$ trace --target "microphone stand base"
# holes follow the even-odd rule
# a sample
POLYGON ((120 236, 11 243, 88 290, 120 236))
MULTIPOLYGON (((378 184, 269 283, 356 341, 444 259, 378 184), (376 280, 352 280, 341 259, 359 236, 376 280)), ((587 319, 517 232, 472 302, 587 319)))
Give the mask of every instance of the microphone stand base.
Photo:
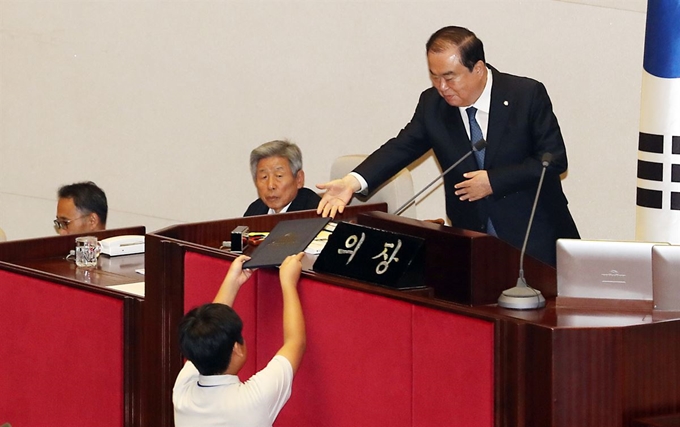
POLYGON ((498 306, 505 308, 517 310, 531 310, 545 307, 546 303, 545 299, 539 290, 526 286, 515 286, 515 287, 504 290, 498 300, 498 306))

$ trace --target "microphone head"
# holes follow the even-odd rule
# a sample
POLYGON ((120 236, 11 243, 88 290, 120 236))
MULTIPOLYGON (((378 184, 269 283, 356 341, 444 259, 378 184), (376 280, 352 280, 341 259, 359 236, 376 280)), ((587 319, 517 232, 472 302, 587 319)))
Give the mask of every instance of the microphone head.
POLYGON ((481 138, 473 144, 473 151, 478 151, 476 152, 483 150, 487 145, 487 143, 485 139, 481 138))
POLYGON ((542 155, 541 162, 543 166, 543 167, 547 167, 550 163, 551 162, 553 157, 551 153, 547 152, 546 152, 542 155))

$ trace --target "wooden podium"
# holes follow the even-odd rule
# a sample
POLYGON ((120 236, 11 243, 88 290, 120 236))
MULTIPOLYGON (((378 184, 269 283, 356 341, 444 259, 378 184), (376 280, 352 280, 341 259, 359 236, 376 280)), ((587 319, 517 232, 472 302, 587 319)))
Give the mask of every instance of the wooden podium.
MULTIPOLYGON (((426 240, 425 269, 426 274, 425 283, 434 289, 434 297, 470 306, 490 304, 495 304, 502 291, 516 285, 519 272, 520 250, 492 236, 485 234, 392 215, 381 212, 372 212, 358 216, 358 224, 424 238, 426 240)), ((525 255, 525 277, 530 286, 540 290, 546 298, 554 298, 556 294, 556 272, 554 268, 530 257, 525 255)))
MULTIPOLYGON (((555 307, 556 270, 531 258, 525 258, 525 276, 529 285, 542 291, 549 303, 543 309, 519 312, 495 306, 500 292, 517 284, 520 251, 487 235, 394 216, 381 212, 370 212, 370 207, 364 211, 345 210, 358 224, 424 238, 426 255, 425 284, 434 289, 434 297, 413 294, 310 271, 303 273, 303 286, 308 295, 323 289, 337 295, 339 301, 352 298, 386 301, 387 313, 379 312, 378 317, 391 315, 396 322, 412 315, 416 323, 384 328, 381 333, 353 331, 355 338, 371 356, 373 340, 388 336, 399 341, 414 334, 416 347, 427 355, 414 361, 418 371, 404 372, 403 383, 393 383, 395 390, 412 390, 413 382, 424 377, 438 381, 437 372, 448 374, 478 369, 475 358, 468 365, 447 363, 457 349, 467 351, 491 348, 491 417, 483 403, 466 414, 484 420, 483 425, 498 427, 631 427, 635 419, 680 413, 680 319, 657 319, 652 312, 555 307), (439 323, 442 315, 469 321, 480 327, 467 334, 473 341, 466 342, 451 323, 439 323)), ((147 379, 153 388, 145 406, 145 426, 172 426, 171 389, 182 362, 176 342, 177 323, 185 311, 186 291, 186 283, 197 285, 195 274, 203 274, 202 268, 225 267, 235 256, 217 248, 237 225, 248 225, 252 231, 270 231, 278 221, 314 216, 314 211, 245 218, 175 226, 147 235, 145 320, 144 335, 147 379)), ((434 425, 448 425, 438 418, 451 405, 437 406, 455 393, 454 388, 485 384, 484 375, 452 382, 444 389, 432 389, 441 397, 412 396, 412 405, 397 405, 401 415, 405 406, 413 409, 394 425, 419 425, 436 418, 434 425), (430 413, 421 409, 431 407, 430 413)), ((306 302, 312 316, 323 316, 329 311, 327 322, 311 322, 320 330, 307 349, 322 352, 335 345, 334 304, 323 303, 319 308, 313 299, 306 302)), ((359 317, 372 311, 349 311, 347 320, 373 327, 378 323, 359 317)), ((361 375, 373 375, 392 359, 386 355, 379 366, 368 360, 368 370, 361 375)), ((325 407, 301 413, 296 426, 309 426, 304 417, 325 407)), ((304 365, 300 372, 302 384, 315 384, 309 377, 304 365)), ((258 272, 261 280, 276 282, 273 273, 258 272)), ((255 308, 264 294, 254 294, 248 302, 255 308)), ((370 398, 352 412, 373 408, 370 398)), ((282 426, 287 426, 290 414, 282 413, 282 426)), ((336 426, 338 421, 330 416, 328 426, 336 426)), ((375 353, 382 356, 380 343, 376 343, 375 353)), ((211 273, 214 280, 220 280, 219 271, 211 273)), ((315 404, 335 401, 316 399, 315 404)), ((291 412, 300 406, 292 401, 291 412)), ((315 378, 322 383, 328 378, 315 378)))

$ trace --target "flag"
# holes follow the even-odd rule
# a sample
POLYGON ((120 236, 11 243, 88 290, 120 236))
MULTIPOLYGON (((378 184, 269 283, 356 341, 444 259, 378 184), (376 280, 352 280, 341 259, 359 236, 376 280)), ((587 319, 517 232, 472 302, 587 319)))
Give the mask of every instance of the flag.
POLYGON ((636 240, 664 242, 680 244, 680 0, 648 0, 644 52, 637 171, 636 224, 636 240))

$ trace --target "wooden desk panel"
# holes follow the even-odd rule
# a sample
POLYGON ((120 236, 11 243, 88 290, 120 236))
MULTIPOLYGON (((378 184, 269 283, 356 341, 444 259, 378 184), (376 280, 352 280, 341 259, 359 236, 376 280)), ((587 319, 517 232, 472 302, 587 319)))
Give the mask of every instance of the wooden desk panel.
POLYGON ((136 269, 144 269, 144 254, 135 254, 110 258, 104 255, 99 256, 97 268, 81 268, 76 266, 74 259, 67 260, 63 257, 19 261, 14 264, 31 270, 47 273, 82 283, 104 287, 139 282, 144 282, 144 275, 137 273, 136 269))
POLYGON ((530 311, 515 311, 492 306, 475 307, 476 311, 506 319, 510 332, 504 341, 518 358, 506 354, 509 363, 518 367, 515 387, 507 387, 499 397, 518 406, 517 422, 506 425, 568 427, 575 426, 612 427, 631 426, 635 418, 680 411, 680 319, 667 320, 654 318, 652 312, 610 311, 556 307, 554 300, 549 300, 545 309, 530 311))
MULTIPOLYGON (((88 399, 101 399, 100 407, 88 412, 97 415, 97 410, 117 403, 113 400, 120 397, 119 414, 101 416, 95 422, 76 415, 84 408, 74 395, 61 402, 59 383, 51 384, 57 388, 43 396, 50 396, 50 403, 64 408, 58 413, 71 421, 78 420, 91 425, 106 425, 141 426, 142 388, 146 383, 142 380, 141 356, 143 299, 107 288, 106 286, 144 281, 144 276, 134 273, 135 268, 144 268, 144 254, 111 259, 101 256, 95 269, 81 269, 64 257, 75 247, 74 236, 54 236, 45 238, 2 242, 0 246, 0 284, 7 289, 21 282, 23 292, 36 291, 35 296, 22 301, 13 299, 11 307, 5 307, 5 315, 17 309, 35 325, 45 321, 45 330, 56 328, 48 337, 66 347, 48 350, 48 361, 38 364, 57 371, 64 370, 77 377, 79 373, 89 378, 97 378, 96 372, 104 366, 110 375, 118 375, 120 390, 108 386, 102 395, 101 384, 95 380, 91 387, 79 387, 77 396, 87 389, 88 399), (108 362, 107 355, 84 360, 82 354, 72 351, 74 330, 80 343, 92 342, 92 352, 97 351, 96 340, 105 339, 100 348, 117 348, 116 364, 108 362), (48 311, 39 309, 41 304, 54 305, 53 309, 70 316, 94 316, 95 320, 71 322, 49 315, 48 311), (93 302, 69 307, 72 300, 68 295, 79 295, 79 300, 95 301, 99 304, 114 303, 116 315, 105 314, 93 302), (93 328, 104 328, 109 335, 90 331, 93 328), (43 286, 45 291, 37 292, 37 288, 43 286), (74 411, 68 412, 72 405, 74 411)), ((13 334, 11 338, 2 340, 2 348, 24 352, 27 361, 41 357, 25 347, 26 337, 13 334)), ((90 233, 100 239, 118 235, 135 234, 142 235, 146 232, 143 226, 90 233)), ((10 334, 21 314, 3 322, 2 329, 10 334)), ((26 415, 35 408, 22 406, 25 400, 12 409, 26 415)), ((40 328, 36 331, 22 329, 21 334, 27 334, 33 338, 40 336, 40 328)), ((34 365, 16 371, 22 375, 29 375, 34 365)), ((66 425, 66 421, 58 421, 53 415, 48 422, 66 425)), ((30 387, 22 382, 20 387, 30 387)), ((46 377, 39 382, 44 385, 46 377)), ((8 299, 0 299, 7 304, 8 299)), ((17 292, 11 292, 13 298, 17 292)))
POLYGON ((64 257, 69 254, 69 251, 75 249, 75 237, 86 235, 91 235, 96 237, 100 240, 110 237, 122 235, 144 235, 146 232, 145 227, 141 226, 136 227, 132 227, 108 230, 76 235, 54 236, 33 239, 19 240, 13 240, 0 243, 0 261, 16 263, 26 260, 37 260, 47 258, 53 258, 64 257))
MULTIPOLYGON (((248 226, 251 232, 267 232, 272 230, 279 221, 318 217, 315 210, 305 210, 273 215, 265 215, 244 217, 178 225, 159 230, 151 234, 179 240, 184 242, 218 249, 224 241, 230 241, 232 230, 238 226, 248 226)), ((374 211, 387 212, 387 203, 379 203, 347 207, 343 213, 336 215, 334 221, 355 221, 358 214, 374 211)))
POLYGON ((671 414, 669 415, 661 416, 638 419, 633 423, 633 427, 680 427, 680 414, 671 414))

